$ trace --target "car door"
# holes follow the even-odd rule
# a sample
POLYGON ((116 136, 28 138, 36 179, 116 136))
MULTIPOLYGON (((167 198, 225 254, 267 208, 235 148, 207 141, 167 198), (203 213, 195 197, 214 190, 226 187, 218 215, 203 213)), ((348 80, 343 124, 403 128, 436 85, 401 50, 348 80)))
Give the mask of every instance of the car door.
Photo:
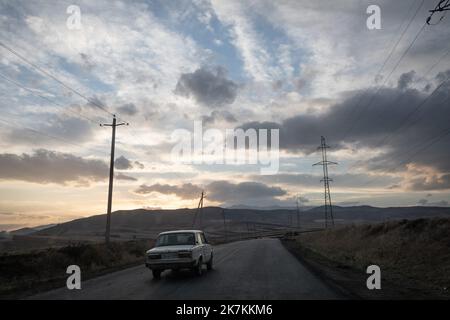
POLYGON ((207 261, 206 253, 205 250, 204 245, 202 239, 199 232, 195 234, 197 249, 199 253, 203 258, 203 262, 207 261))
POLYGON ((202 234, 201 232, 200 236, 203 244, 204 256, 207 262, 208 261, 209 261, 211 257, 212 252, 212 248, 210 244, 208 242, 203 232, 202 234))

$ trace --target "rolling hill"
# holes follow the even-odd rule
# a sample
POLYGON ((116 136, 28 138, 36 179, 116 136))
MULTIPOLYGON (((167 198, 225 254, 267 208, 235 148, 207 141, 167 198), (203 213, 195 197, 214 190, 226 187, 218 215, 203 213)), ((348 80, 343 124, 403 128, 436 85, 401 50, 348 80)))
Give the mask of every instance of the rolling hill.
MULTIPOLYGON (((184 229, 199 228, 203 229, 212 236, 221 235, 226 229, 228 233, 237 233, 267 230, 297 226, 297 214, 296 210, 283 209, 269 210, 241 209, 223 209, 219 207, 205 207, 202 214, 197 216, 197 224, 193 225, 196 209, 158 210, 141 209, 117 211, 112 213, 112 236, 116 238, 141 238, 154 237, 157 233, 170 229, 184 229)), ((394 220, 439 217, 450 217, 450 208, 444 207, 403 207, 381 208, 366 206, 343 207, 335 206, 333 208, 336 224, 375 222, 394 220)), ((96 215, 90 217, 79 219, 64 223, 32 233, 32 235, 39 236, 79 238, 94 238, 103 237, 106 219, 104 215, 96 215)), ((300 212, 300 227, 304 228, 321 227, 323 223, 323 207, 316 207, 311 209, 300 212)))

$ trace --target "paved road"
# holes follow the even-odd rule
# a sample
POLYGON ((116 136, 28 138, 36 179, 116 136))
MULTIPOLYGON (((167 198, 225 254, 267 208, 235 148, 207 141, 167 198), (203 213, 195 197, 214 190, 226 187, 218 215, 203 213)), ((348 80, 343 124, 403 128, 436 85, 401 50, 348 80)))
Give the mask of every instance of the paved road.
POLYGON ((292 255, 286 250, 278 239, 254 239, 226 244, 215 248, 215 261, 214 270, 206 272, 199 278, 187 271, 176 273, 165 271, 159 281, 153 279, 150 271, 143 266, 134 267, 82 282, 82 290, 70 290, 63 288, 54 290, 34 296, 34 299, 331 299, 342 298, 319 279, 309 271, 292 255))

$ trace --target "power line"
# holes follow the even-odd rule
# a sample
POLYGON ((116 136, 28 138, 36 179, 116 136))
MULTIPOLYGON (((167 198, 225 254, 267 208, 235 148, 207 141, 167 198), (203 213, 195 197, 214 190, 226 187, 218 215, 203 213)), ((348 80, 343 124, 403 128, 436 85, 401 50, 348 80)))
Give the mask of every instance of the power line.
MULTIPOLYGON (((356 120, 352 123, 351 127, 347 131, 342 139, 345 140, 348 136, 355 128, 358 124, 362 117, 364 113, 373 102, 375 97, 376 97, 381 89, 386 83, 390 78, 400 64, 401 62, 413 46, 425 28, 426 24, 425 22, 423 25, 415 36, 413 40, 398 60, 388 75, 384 80, 380 86, 378 86, 375 92, 371 97, 369 101, 358 113, 356 120)), ((414 15, 411 19, 401 36, 400 39, 401 40, 416 16, 424 4, 424 0, 422 0, 421 5, 417 9, 414 15)))
MULTIPOLYGON (((55 80, 66 88, 75 93, 90 103, 106 112, 111 115, 115 116, 114 114, 107 110, 96 102, 90 99, 76 90, 67 85, 63 82, 43 69, 27 59, 18 53, 13 49, 9 47, 0 41, 0 45, 21 59, 26 62, 34 68, 55 80)), ((139 138, 137 139, 142 142, 136 133, 133 130, 133 139, 139 138)), ((38 95, 40 97, 54 104, 54 102, 44 96, 38 95)), ((78 114, 80 116, 92 122, 99 123, 82 115, 78 114)), ((36 95, 33 91, 23 86, 20 87, 36 95)), ((19 86, 20 86, 18 83, 15 83, 11 80, 6 77, 2 77, 5 79, 19 86)), ((121 118, 117 118, 118 120, 122 120, 121 118)))
MULTIPOLYGON (((431 65, 427 71, 423 76, 425 79, 431 71, 450 53, 450 47, 449 45, 449 50, 446 51, 436 62, 431 65)), ((395 106, 406 93, 406 91, 399 94, 396 99, 396 100, 391 104, 395 106)), ((379 113, 377 116, 383 115, 383 113, 379 113)), ((438 89, 440 88, 436 88, 431 95, 438 89)), ((438 86, 441 87, 443 83, 442 83, 438 86)), ((444 82, 445 82, 449 79, 447 78, 444 82)), ((425 98, 428 99, 429 97, 425 98)))
POLYGON ((424 106, 435 93, 439 91, 440 88, 450 80, 450 74, 446 79, 439 84, 428 96, 424 99, 411 111, 406 116, 398 127, 392 132, 385 135, 385 137, 374 147, 378 147, 388 141, 407 124, 408 120, 424 106))
MULTIPOLYGON (((442 130, 437 134, 426 140, 421 143, 418 144, 419 148, 413 152, 410 156, 403 161, 398 164, 398 166, 401 166, 406 164, 416 157, 417 155, 426 150, 450 134, 450 128, 445 128, 447 129, 442 130)), ((360 187, 364 187, 374 182, 382 177, 383 176, 376 176, 376 177, 370 180, 360 187)), ((407 152, 410 152, 414 150, 411 150, 407 152)), ((404 154, 403 152, 402 157, 404 154)))
POLYGON ((108 154, 103 151, 101 151, 97 149, 90 148, 83 145, 72 142, 64 138, 58 137, 41 131, 36 129, 21 125, 13 124, 11 124, 11 121, 0 117, 0 121, 4 123, 5 125, 18 129, 24 129, 29 131, 35 134, 63 142, 74 146, 93 151, 96 153, 106 154, 108 154))
MULTIPOLYGON (((24 90, 25 90, 35 96, 45 100, 50 103, 51 103, 56 106, 64 109, 66 108, 65 106, 54 101, 50 99, 45 96, 35 93, 34 91, 19 83, 11 79, 0 73, 0 77, 11 83, 24 90)), ((65 110, 62 111, 64 112, 68 112, 73 114, 86 120, 98 125, 98 122, 82 114, 69 109, 65 110)))
POLYGON ((435 135, 431 140, 430 138, 430 142, 417 150, 409 157, 404 161, 399 165, 401 165, 405 164, 412 160, 415 156, 429 148, 450 134, 450 128, 446 128, 448 129, 443 130, 437 135, 435 135))
MULTIPOLYGON (((424 0, 422 0, 422 5, 418 8, 406 27, 403 31, 400 36, 392 47, 388 55, 375 75, 376 76, 374 78, 375 82, 379 75, 380 76, 382 71, 391 57, 395 51, 398 45, 401 41, 406 33, 410 25, 416 16, 419 10, 423 4, 424 0)), ((355 104, 354 105, 352 109, 348 114, 350 115, 354 113, 355 110, 356 112, 356 107, 361 103, 364 96, 369 92, 370 88, 371 87, 367 87, 359 96, 359 98, 355 104)), ((414 6, 416 2, 413 2, 410 7, 404 21, 400 24, 396 32, 396 33, 399 31, 409 15, 410 12, 414 6)), ((347 134, 346 133, 343 139, 344 141, 347 136, 347 134)))
POLYGON ((429 95, 406 116, 401 123, 399 127, 391 133, 385 136, 385 138, 381 141, 380 145, 388 141, 392 138, 392 136, 396 134, 396 132, 399 132, 403 127, 415 113, 419 111, 429 100, 445 83, 447 83, 450 78, 450 76, 448 76, 439 86, 435 88, 431 94, 429 95))
MULTIPOLYGON (((56 77, 49 72, 45 70, 41 67, 30 61, 22 55, 4 43, 4 42, 0 41, 0 46, 1 46, 24 61, 35 69, 39 71, 45 75, 51 78, 60 84, 67 89, 84 99, 89 103, 106 112, 112 116, 116 116, 114 114, 95 101, 89 98, 77 90, 72 88, 61 80, 56 77)), ((141 143, 145 145, 145 144, 137 134, 134 130, 130 130, 133 135, 132 139, 138 139, 141 143)), ((117 120, 126 122, 125 120, 118 116, 117 115, 117 120)))
POLYGON ((403 54, 389 74, 385 79, 385 80, 382 85, 377 88, 376 92, 372 96, 368 104, 363 108, 362 112, 360 112, 358 118, 354 121, 352 126, 348 132, 347 135, 359 124, 359 122, 363 116, 363 114, 371 105, 375 100, 375 98, 378 94, 381 89, 396 69, 399 65, 408 52, 410 50, 420 34, 423 30, 426 25, 425 23, 417 34, 413 41, 407 49, 403 54))
POLYGON ((106 108, 95 101, 89 98, 75 89, 74 89, 50 73, 34 63, 29 60, 15 50, 8 46, 0 40, 0 46, 1 46, 22 60, 43 74, 49 77, 67 89, 84 99, 91 104, 102 110, 112 116, 114 116, 114 114, 108 110, 106 108))
MULTIPOLYGON (((392 132, 386 134, 374 147, 375 148, 379 147, 384 144, 391 139, 396 134, 408 123, 409 119, 423 107, 435 93, 439 91, 440 88, 446 83, 450 80, 450 74, 446 79, 439 84, 431 93, 416 106, 413 110, 409 112, 405 118, 404 118, 399 127, 398 127, 392 132)), ((353 164, 353 166, 356 166, 364 161, 360 160, 353 164)), ((419 120, 415 120, 417 121, 410 123, 407 127, 411 126, 413 124, 419 120)))
POLYGON ((427 24, 430 25, 436 25, 440 23, 445 17, 446 13, 450 10, 450 0, 440 0, 439 2, 433 10, 429 10, 430 14, 426 21, 427 24), (443 13, 437 23, 431 23, 431 20, 433 16, 436 12, 440 12, 443 13))
POLYGON ((440 64, 445 57, 450 53, 450 45, 446 51, 445 51, 443 55, 440 56, 434 64, 430 66, 430 67, 425 74, 425 76, 429 74, 436 66, 440 64))

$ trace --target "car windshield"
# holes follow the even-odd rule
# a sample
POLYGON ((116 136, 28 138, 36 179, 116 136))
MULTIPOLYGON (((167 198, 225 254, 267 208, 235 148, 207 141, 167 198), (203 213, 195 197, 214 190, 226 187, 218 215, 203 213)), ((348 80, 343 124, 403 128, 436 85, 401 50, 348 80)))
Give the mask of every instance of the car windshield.
POLYGON ((163 246, 184 245, 195 245, 195 240, 194 233, 171 233, 167 234, 164 234, 159 236, 156 242, 156 247, 163 246))

